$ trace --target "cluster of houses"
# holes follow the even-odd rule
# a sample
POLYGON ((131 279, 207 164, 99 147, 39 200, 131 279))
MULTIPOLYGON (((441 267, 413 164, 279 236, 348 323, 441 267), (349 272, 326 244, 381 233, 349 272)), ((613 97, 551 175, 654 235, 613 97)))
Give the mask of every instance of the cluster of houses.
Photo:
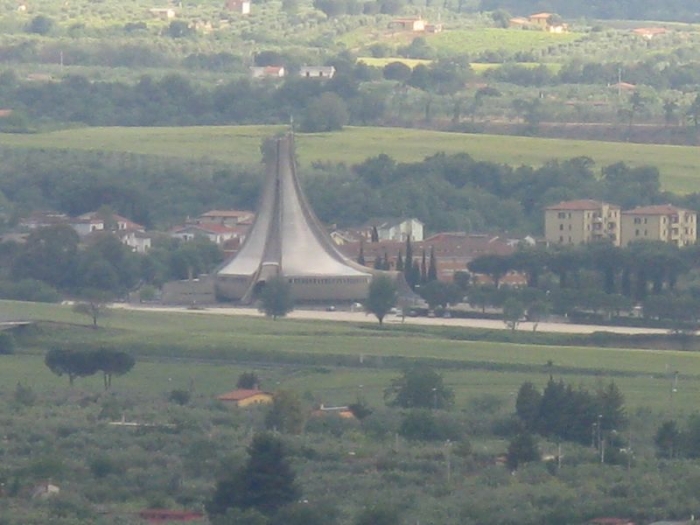
MULTIPOLYGON (((366 265, 372 267, 378 259, 396 269, 399 257, 405 257, 407 239, 411 240, 414 257, 434 255, 440 280, 453 281, 455 273, 465 270, 468 262, 481 255, 492 254, 509 255, 523 242, 535 243, 534 239, 509 239, 496 235, 459 232, 444 232, 426 236, 423 222, 415 218, 374 218, 357 227, 346 229, 329 228, 329 234, 339 251, 353 260, 360 260, 361 253, 366 265)), ((35 229, 62 224, 71 226, 83 240, 103 232, 111 232, 136 253, 146 253, 151 247, 153 239, 164 236, 189 241, 197 237, 204 237, 221 247, 227 257, 232 257, 240 249, 255 219, 255 213, 247 210, 210 210, 164 232, 147 231, 143 226, 117 214, 94 211, 73 217, 57 212, 36 212, 19 221, 17 232, 3 236, 4 241, 10 239, 21 242, 35 229)))

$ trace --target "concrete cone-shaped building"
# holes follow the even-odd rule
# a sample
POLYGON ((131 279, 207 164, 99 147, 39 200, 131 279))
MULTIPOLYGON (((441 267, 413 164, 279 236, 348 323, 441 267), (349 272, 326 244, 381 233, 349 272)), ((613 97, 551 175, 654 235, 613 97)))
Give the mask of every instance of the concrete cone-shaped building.
POLYGON ((216 273, 216 296, 226 300, 252 302, 267 281, 280 275, 290 283, 293 297, 298 301, 357 301, 366 299, 373 272, 342 255, 335 247, 332 240, 313 213, 302 192, 295 170, 293 136, 289 134, 283 137, 272 139, 270 143, 275 150, 268 155, 266 179, 255 220, 240 251, 216 273))

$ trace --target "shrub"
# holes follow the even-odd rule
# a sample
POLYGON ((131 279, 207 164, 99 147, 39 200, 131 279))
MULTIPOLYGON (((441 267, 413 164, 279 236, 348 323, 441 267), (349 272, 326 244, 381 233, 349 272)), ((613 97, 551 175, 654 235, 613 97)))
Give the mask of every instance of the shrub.
POLYGON ((168 400, 177 404, 181 406, 188 404, 191 399, 191 393, 189 390, 181 389, 174 389, 169 393, 168 400))

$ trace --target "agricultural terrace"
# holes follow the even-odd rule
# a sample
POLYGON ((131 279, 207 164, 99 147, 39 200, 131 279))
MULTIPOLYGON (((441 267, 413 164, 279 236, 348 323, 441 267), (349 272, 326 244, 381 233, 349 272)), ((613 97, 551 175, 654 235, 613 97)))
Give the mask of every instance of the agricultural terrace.
MULTIPOLYGON (((468 134, 409 129, 372 127, 347 127, 342 132, 330 133, 298 134, 297 139, 297 153, 301 163, 307 166, 315 161, 357 163, 383 152, 401 162, 416 162, 438 152, 454 153, 465 152, 480 160, 516 165, 541 165, 549 160, 588 156, 601 166, 623 161, 633 166, 652 165, 660 168, 662 189, 680 193, 696 192, 698 175, 697 148, 684 146, 653 145, 474 134, 468 134)), ((222 127, 110 128, 84 128, 34 134, 0 134, 0 144, 7 147, 68 149, 136 153, 191 159, 210 158, 236 164, 259 164, 261 139, 284 128, 277 126, 220 126, 222 127)))
MULTIPOLYGON (((353 399, 360 384, 367 399, 375 405, 383 404, 383 391, 400 368, 412 360, 422 360, 440 369, 455 392, 458 406, 487 394, 510 400, 524 380, 543 385, 551 373, 592 389, 602 382, 614 380, 626 394, 629 409, 648 406, 656 410, 693 411, 700 391, 700 354, 689 352, 493 343, 454 339, 455 332, 422 326, 419 332, 397 324, 382 330, 369 316, 366 323, 328 322, 285 319, 275 321, 259 316, 210 315, 205 311, 167 313, 113 309, 102 319, 98 330, 91 329, 88 319, 63 306, 2 301, 0 307, 3 317, 39 320, 39 324, 20 337, 16 355, 1 356, 4 364, 0 371, 0 381, 11 385, 20 378, 39 391, 55 388, 65 382, 65 378, 56 378, 40 364, 47 349, 53 346, 76 348, 83 344, 112 346, 135 354, 138 363, 133 372, 118 379, 119 387, 147 395, 156 395, 189 381, 194 382, 199 392, 212 395, 231 388, 236 373, 246 367, 266 368, 280 387, 296 389, 328 402, 343 403, 353 399), (675 371, 681 371, 677 392, 671 395, 670 386, 675 371)), ((79 380, 85 388, 101 388, 100 379, 79 380)))

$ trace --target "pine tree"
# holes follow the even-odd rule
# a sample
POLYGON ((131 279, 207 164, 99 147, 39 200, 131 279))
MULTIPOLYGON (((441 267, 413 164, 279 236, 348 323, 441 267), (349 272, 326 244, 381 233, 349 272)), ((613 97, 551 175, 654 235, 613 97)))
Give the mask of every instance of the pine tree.
POLYGON ((384 254, 383 267, 383 269, 387 271, 390 270, 391 270, 391 265, 389 259, 388 254, 385 250, 384 254))
POLYGON ((376 226, 373 226, 371 232, 371 241, 372 243, 376 243, 379 242, 379 235, 376 226))
POLYGON ((425 284, 427 281, 427 270, 426 253, 424 248, 422 251, 422 256, 420 270, 420 280, 421 284, 425 284))
POLYGON ((437 265, 435 255, 434 247, 431 247, 429 265, 427 275, 427 281, 430 282, 437 280, 437 265))

